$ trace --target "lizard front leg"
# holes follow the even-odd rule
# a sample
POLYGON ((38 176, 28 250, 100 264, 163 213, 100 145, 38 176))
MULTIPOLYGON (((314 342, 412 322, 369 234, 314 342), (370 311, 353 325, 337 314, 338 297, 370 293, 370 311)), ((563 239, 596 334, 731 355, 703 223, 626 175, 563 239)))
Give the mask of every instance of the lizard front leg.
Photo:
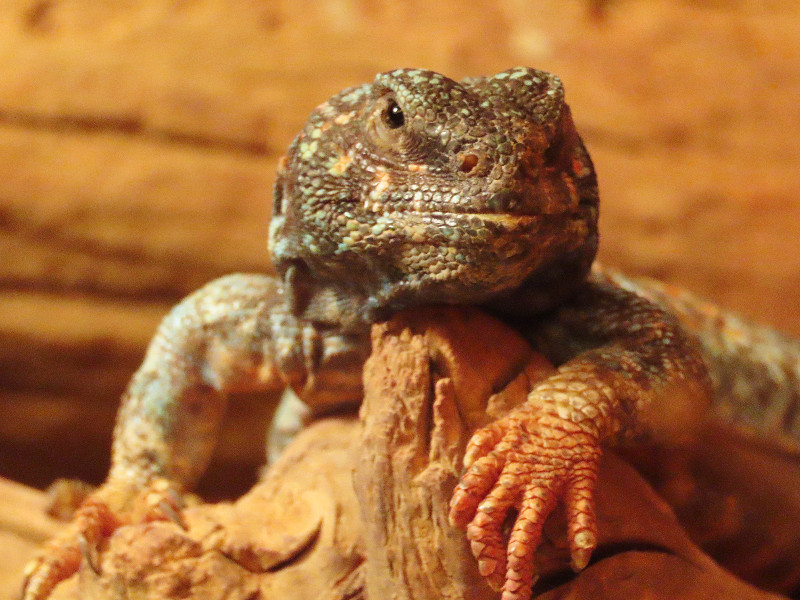
POLYGON ((503 588, 503 600, 528 599, 536 578, 533 554, 541 540, 543 523, 559 501, 565 501, 573 569, 585 568, 597 543, 593 496, 602 443, 627 439, 650 439, 674 444, 691 438, 711 397, 709 379, 697 345, 666 312, 648 301, 609 282, 597 275, 569 302, 551 314, 521 327, 535 347, 560 366, 555 374, 534 387, 525 403, 497 422, 477 432, 468 447, 465 459, 466 471, 451 501, 451 521, 466 529, 481 571, 495 585, 503 588), (506 543, 503 527, 508 511, 520 511, 506 543))
POLYGON ((24 600, 40 600, 47 597, 57 583, 77 571, 84 555, 91 559, 97 543, 127 521, 167 518, 180 522, 179 492, 190 489, 206 468, 226 406, 228 394, 236 391, 277 390, 291 385, 310 406, 322 406, 361 399, 361 369, 369 349, 368 338, 354 334, 342 334, 333 329, 322 330, 288 313, 280 281, 264 275, 233 275, 216 280, 183 300, 166 316, 156 332, 142 364, 133 377, 123 397, 114 433, 111 468, 106 482, 84 502, 66 533, 51 541, 27 567, 23 593, 24 600))

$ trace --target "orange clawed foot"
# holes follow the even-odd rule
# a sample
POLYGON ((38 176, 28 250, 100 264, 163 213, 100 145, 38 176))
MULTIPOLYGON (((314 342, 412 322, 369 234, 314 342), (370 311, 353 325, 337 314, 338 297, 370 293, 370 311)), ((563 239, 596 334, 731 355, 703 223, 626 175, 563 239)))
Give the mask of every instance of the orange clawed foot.
POLYGON ((597 438, 574 423, 550 414, 542 414, 530 403, 516 409, 495 423, 478 431, 468 445, 464 460, 467 469, 455 491, 450 504, 450 520, 454 525, 465 529, 481 573, 495 589, 502 589, 502 600, 527 600, 538 575, 533 555, 541 541, 544 522, 560 500, 565 501, 568 523, 568 531, 573 569, 580 570, 586 566, 597 543, 593 496, 601 451, 597 438), (503 528, 507 514, 510 509, 518 509, 517 518, 506 543, 503 528))
POLYGON ((22 600, 45 600, 57 585, 78 571, 83 561, 98 574, 100 567, 98 548, 102 540, 108 537, 120 526, 131 523, 161 520, 170 520, 185 528, 181 514, 182 498, 171 483, 164 479, 157 479, 141 492, 118 491, 108 483, 86 499, 77 511, 69 528, 44 546, 37 556, 26 565, 21 596, 22 600), (112 506, 124 507, 113 510, 112 506))

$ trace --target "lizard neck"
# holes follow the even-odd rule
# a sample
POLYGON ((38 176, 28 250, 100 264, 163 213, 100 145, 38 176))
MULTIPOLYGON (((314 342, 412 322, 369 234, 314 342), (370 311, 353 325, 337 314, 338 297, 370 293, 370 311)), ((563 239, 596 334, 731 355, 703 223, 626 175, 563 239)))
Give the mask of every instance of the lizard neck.
POLYGON ((558 261, 534 272, 518 287, 498 296, 487 303, 486 307, 499 314, 514 317, 519 317, 544 313, 562 304, 585 284, 596 254, 597 236, 593 236, 582 248, 558 261))

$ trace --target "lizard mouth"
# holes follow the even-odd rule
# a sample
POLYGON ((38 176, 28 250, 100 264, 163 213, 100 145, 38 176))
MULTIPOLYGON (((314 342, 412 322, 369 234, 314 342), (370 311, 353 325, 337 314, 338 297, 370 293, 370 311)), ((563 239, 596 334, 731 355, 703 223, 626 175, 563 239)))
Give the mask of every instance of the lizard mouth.
POLYGON ((407 200, 401 199, 394 202, 390 201, 380 204, 366 207, 376 214, 399 216, 398 215, 435 216, 439 217, 448 216, 455 219, 478 218, 494 222, 534 219, 544 217, 568 217, 578 215, 583 207, 576 204, 549 206, 530 200, 519 200, 516 194, 512 200, 509 194, 502 193, 491 196, 488 200, 461 204, 457 201, 420 201, 409 206, 407 200))
POLYGON ((460 220, 464 219, 471 221, 475 224, 492 224, 502 226, 512 226, 516 227, 523 225, 537 222, 541 220, 543 215, 505 213, 481 212, 470 212, 468 213, 452 213, 445 215, 460 220))
POLYGON ((449 215, 453 217, 479 217, 491 221, 522 219, 538 217, 559 218, 570 218, 581 214, 594 203, 592 199, 581 194, 576 186, 560 182, 555 185, 551 182, 540 182, 536 185, 520 190, 506 188, 498 191, 461 195, 441 195, 434 193, 429 197, 422 196, 410 201, 406 197, 394 198, 375 203, 365 202, 364 208, 374 213, 382 214, 393 213, 411 215, 449 215))
POLYGON ((516 237, 527 240, 541 232, 565 229, 585 220, 580 212, 553 214, 514 214, 472 211, 468 212, 436 211, 418 212, 392 211, 381 216, 374 225, 374 232, 380 234, 386 229, 402 232, 402 237, 414 243, 429 243, 460 246, 477 243, 481 245, 496 243, 500 240, 509 240, 516 237))

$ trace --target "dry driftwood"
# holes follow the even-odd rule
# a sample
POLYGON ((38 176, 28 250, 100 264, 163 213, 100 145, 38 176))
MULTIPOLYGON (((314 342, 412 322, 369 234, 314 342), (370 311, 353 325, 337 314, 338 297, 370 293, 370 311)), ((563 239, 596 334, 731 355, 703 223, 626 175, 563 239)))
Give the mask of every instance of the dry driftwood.
MULTIPOLYGON (((99 577, 84 565, 81 574, 58 588, 53 600, 145 598, 217 599, 290 598, 297 600, 340 600, 362 598, 480 600, 498 597, 480 578, 463 533, 450 528, 446 517, 448 500, 459 473, 464 445, 474 429, 524 398, 528 386, 551 368, 512 331, 479 311, 444 308, 399 316, 373 328, 373 352, 365 369, 365 394, 360 423, 354 418, 329 418, 302 432, 257 486, 237 502, 197 506, 186 510, 187 531, 167 522, 126 526, 117 531, 102 550, 99 577)), ((701 598, 722 597, 761 600, 778 598, 746 585, 725 572, 693 545, 668 507, 630 466, 609 452, 602 464, 598 500, 600 543, 594 562, 577 577, 569 571, 563 514, 553 515, 545 530, 546 541, 536 556, 543 568, 537 598, 585 597, 598 598, 701 598)))

